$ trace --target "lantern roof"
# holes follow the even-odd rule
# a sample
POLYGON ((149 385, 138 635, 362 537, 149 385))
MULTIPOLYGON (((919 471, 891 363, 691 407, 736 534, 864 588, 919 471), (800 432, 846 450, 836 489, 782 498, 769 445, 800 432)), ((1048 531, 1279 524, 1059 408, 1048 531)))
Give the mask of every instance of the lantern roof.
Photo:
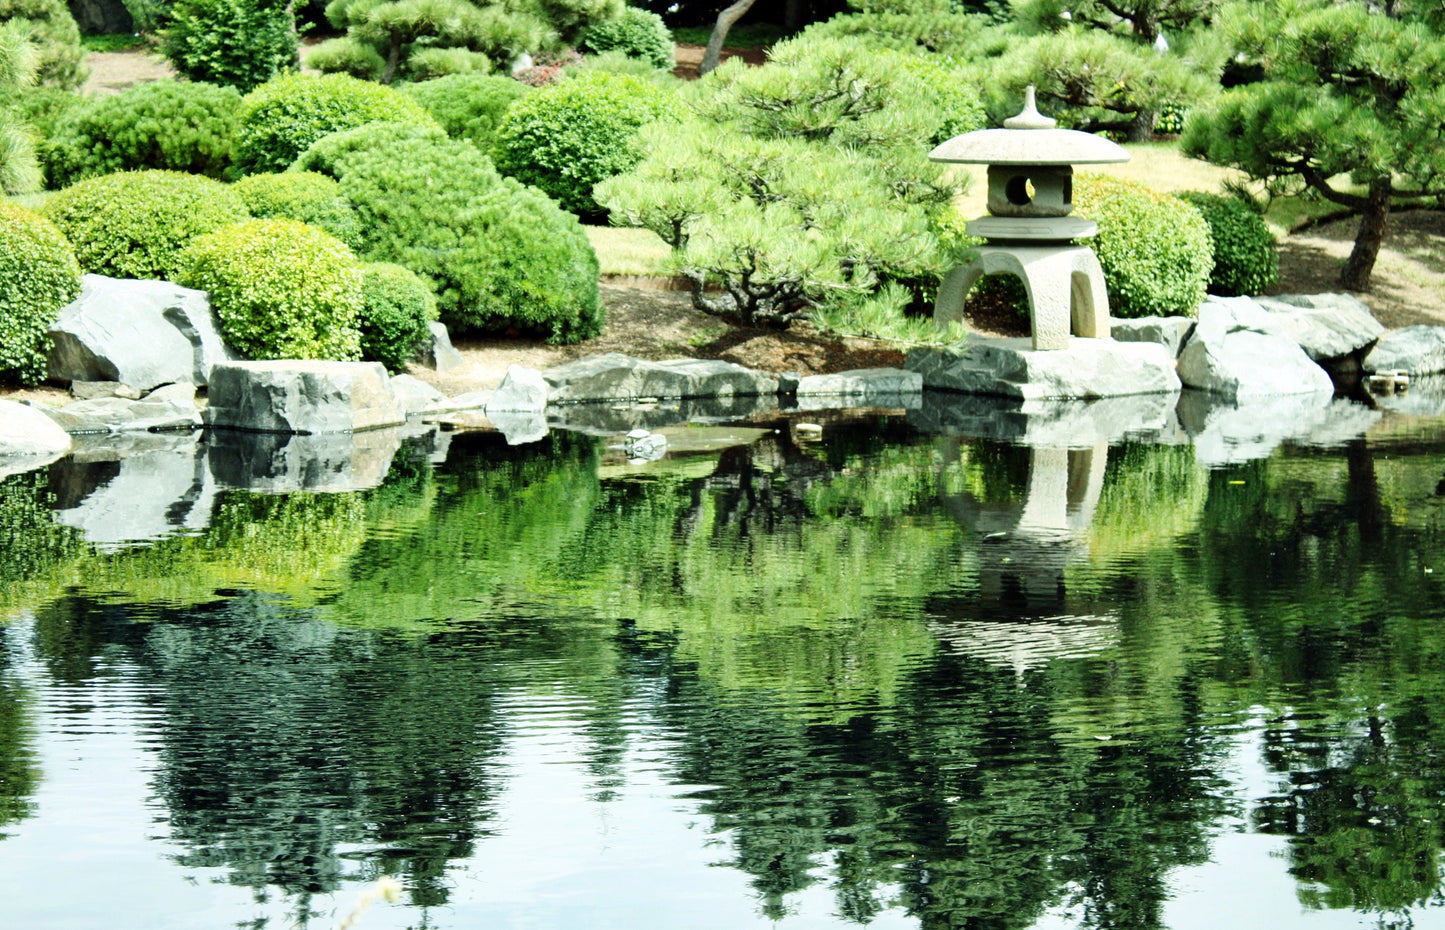
POLYGON ((1028 166, 1119 163, 1130 160, 1130 154, 1122 147, 1102 136, 1075 130, 1057 129, 1055 120, 1039 113, 1036 108, 1034 86, 1029 86, 1026 91, 1024 108, 1019 114, 1004 121, 1004 128, 973 131, 953 137, 934 148, 928 157, 934 162, 1028 166))

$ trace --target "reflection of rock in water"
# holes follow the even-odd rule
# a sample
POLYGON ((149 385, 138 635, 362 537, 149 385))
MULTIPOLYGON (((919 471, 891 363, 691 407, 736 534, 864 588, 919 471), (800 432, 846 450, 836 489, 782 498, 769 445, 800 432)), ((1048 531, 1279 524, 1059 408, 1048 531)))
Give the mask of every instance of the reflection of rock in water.
POLYGON ((1055 659, 1088 657, 1113 647, 1119 641, 1116 620, 1106 616, 1059 616, 1032 620, 955 620, 934 618, 927 621, 928 628, 950 651, 980 659, 991 664, 1012 668, 1020 678, 1028 669, 1044 667, 1055 659))

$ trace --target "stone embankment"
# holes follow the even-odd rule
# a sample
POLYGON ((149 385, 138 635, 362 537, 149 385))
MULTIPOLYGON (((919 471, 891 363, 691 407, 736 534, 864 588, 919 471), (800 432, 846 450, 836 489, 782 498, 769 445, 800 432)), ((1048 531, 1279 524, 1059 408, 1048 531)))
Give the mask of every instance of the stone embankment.
MULTIPOLYGON (((1359 300, 1343 295, 1211 299, 1191 318, 1112 321, 1113 339, 1072 339, 1067 350, 1034 352, 1026 339, 977 339, 962 347, 926 347, 910 351, 905 367, 807 376, 760 373, 729 362, 692 359, 650 362, 615 354, 593 356, 542 371, 513 367, 496 390, 448 397, 411 375, 391 376, 377 363, 240 361, 221 339, 204 294, 163 282, 123 281, 87 275, 83 293, 51 329, 50 378, 71 382, 76 401, 64 405, 0 403, 0 474, 41 466, 81 444, 123 447, 138 435, 209 430, 223 459, 238 447, 274 444, 283 471, 307 467, 291 459, 313 453, 332 463, 351 459, 343 449, 369 431, 490 428, 514 443, 532 442, 558 427, 631 435, 629 448, 659 455, 666 444, 646 439, 646 431, 689 421, 724 421, 782 412, 866 407, 904 410, 921 428, 1024 441, 1076 445, 1148 433, 1160 441, 1193 441, 1208 462, 1243 454, 1230 435, 1322 439, 1368 426, 1377 409, 1334 399, 1337 387, 1382 372, 1392 385, 1416 378, 1412 404, 1427 413, 1435 395, 1420 377, 1445 370, 1445 327, 1425 326, 1386 332, 1359 300), (290 436, 314 438, 288 446, 290 436)), ((422 357, 439 370, 457 360, 444 327, 438 326, 422 357)))

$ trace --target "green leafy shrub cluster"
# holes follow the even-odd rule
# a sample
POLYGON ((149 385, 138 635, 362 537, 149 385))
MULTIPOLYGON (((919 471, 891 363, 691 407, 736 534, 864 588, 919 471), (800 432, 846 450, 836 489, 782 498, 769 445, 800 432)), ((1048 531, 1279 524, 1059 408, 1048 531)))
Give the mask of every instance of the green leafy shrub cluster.
POLYGON ((511 78, 486 74, 473 73, 453 75, 407 85, 405 91, 431 114, 450 137, 469 140, 485 151, 490 149, 508 107, 531 91, 529 87, 511 78))
POLYGON ((82 271, 122 278, 175 280, 180 267, 180 254, 196 237, 249 217, 241 197, 230 186, 209 178, 166 171, 120 172, 83 180, 49 197, 41 211, 70 239, 82 271))
POLYGON ((67 111, 57 122, 42 153, 50 187, 63 187, 85 178, 125 170, 162 169, 221 178, 231 169, 235 153, 240 95, 235 89, 206 83, 163 80, 139 84, 114 95, 91 98, 67 111))
POLYGON ((631 76, 592 72, 553 83, 515 102, 506 113, 497 132, 493 153, 498 170, 555 198, 564 208, 589 218, 602 214, 603 208, 593 199, 592 188, 600 181, 632 169, 643 157, 635 136, 645 124, 672 116, 678 106, 674 97, 657 86, 631 76))
POLYGON ((671 32, 658 14, 629 5, 618 18, 604 21, 586 27, 579 35, 577 47, 583 52, 596 53, 619 51, 632 58, 641 59, 657 69, 671 69, 674 65, 674 44, 671 32))
POLYGON ((374 47, 358 40, 352 36, 341 36, 326 40, 312 47, 305 53, 304 62, 307 67, 327 74, 336 73, 345 74, 363 80, 378 80, 385 69, 386 62, 374 47))
POLYGON ((28 89, 34 77, 34 54, 23 24, 6 22, 0 24, 0 195, 35 192, 41 184, 41 173, 36 155, 34 141, 25 124, 24 117, 16 103, 22 89, 28 89))
POLYGON ((58 316, 61 309, 78 295, 80 288, 80 270, 70 244, 57 227, 37 214, 0 199, 0 377, 26 384, 37 384, 46 374, 46 330, 58 316))
POLYGON ((417 350, 430 336, 429 324, 437 319, 436 299, 426 282, 407 268, 391 263, 377 262, 364 264, 362 288, 364 306, 359 321, 363 359, 379 361, 391 372, 400 372, 416 356, 417 350))
POLYGON ((1201 192, 1184 192, 1177 196, 1195 207, 1203 217, 1208 227, 1214 262, 1209 281, 1209 292, 1227 296, 1244 296, 1261 294, 1279 278, 1279 258, 1276 241, 1258 211, 1240 198, 1201 192))
POLYGON ((1123 318, 1176 315, 1193 317, 1206 295, 1206 287, 1214 261, 1211 249, 1209 228, 1199 211, 1184 201, 1137 184, 1104 175, 1076 174, 1072 191, 1076 215, 1096 221, 1098 236, 1086 241, 1097 254, 1104 273, 1112 316, 1123 318))
POLYGON ((342 188, 361 218, 364 259, 397 263, 431 280, 437 294, 440 319, 457 332, 513 329, 540 334, 555 343, 573 342, 596 335, 602 327, 596 256, 578 220, 541 193, 499 176, 486 156, 466 142, 410 139, 382 147, 353 151, 339 163, 342 188))
POLYGON ((424 81, 455 74, 486 74, 492 70, 492 62, 485 54, 460 47, 434 47, 418 50, 408 57, 407 76, 411 81, 424 81))
POLYGON ((436 125, 422 106, 400 91, 341 74, 319 76, 292 74, 279 76, 247 94, 241 102, 238 163, 246 173, 283 170, 314 142, 331 133, 381 121, 436 125))
POLYGON ((360 225, 355 212, 342 193, 340 186, 334 178, 313 172, 289 171, 276 174, 250 175, 233 185, 251 215, 259 219, 289 219, 309 224, 325 231, 349 246, 354 247, 359 243, 360 225))
POLYGON ((165 32, 164 53, 178 73, 191 80, 235 87, 244 92, 264 83, 281 71, 294 68, 297 63, 298 40, 291 5, 267 0, 177 0, 170 12, 170 23, 165 32))
POLYGON ((320 229, 287 219, 253 219, 224 227, 196 239, 182 256, 181 284, 207 292, 225 338, 233 346, 253 359, 275 358, 351 360, 360 359, 360 335, 356 324, 363 308, 361 264, 349 247, 320 229))
POLYGON ((0 23, 8 23, 24 34, 34 51, 34 78, 37 83, 73 91, 83 83, 88 73, 83 63, 84 55, 79 28, 67 4, 62 0, 0 0, 0 23))
POLYGON ((294 161, 289 170, 313 172, 336 178, 341 176, 344 161, 355 153, 410 140, 443 141, 448 135, 436 124, 422 125, 381 121, 370 123, 351 129, 331 133, 315 141, 294 161))

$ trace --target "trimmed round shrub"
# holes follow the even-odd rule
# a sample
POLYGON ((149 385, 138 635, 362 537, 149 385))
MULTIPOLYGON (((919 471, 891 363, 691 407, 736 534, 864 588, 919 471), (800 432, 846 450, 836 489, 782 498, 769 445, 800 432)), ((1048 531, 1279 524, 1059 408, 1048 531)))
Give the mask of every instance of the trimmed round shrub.
POLYGON ((1208 227, 1198 210, 1182 200, 1121 179, 1103 175, 1083 174, 1074 177, 1073 196, 1076 214, 1099 224, 1097 236, 1084 242, 1094 248, 1103 269, 1112 316, 1123 318, 1176 315, 1193 317, 1206 295, 1206 287, 1213 264, 1208 227))
POLYGON ((539 334, 556 343, 575 342, 598 334, 604 317, 598 293, 598 263, 581 223, 540 192, 498 176, 486 156, 467 143, 451 140, 436 142, 415 139, 352 154, 346 159, 341 179, 343 191, 357 210, 362 222, 364 259, 398 263, 431 280, 436 292, 440 317, 454 332, 519 330, 539 334))
POLYGON ((343 73, 362 80, 378 80, 385 68, 385 61, 371 45, 362 42, 351 36, 343 36, 319 42, 305 53, 305 66, 324 73, 343 73))
POLYGON ((436 124, 420 105, 398 90, 340 74, 318 76, 293 74, 281 76, 256 88, 244 97, 241 105, 238 162, 245 173, 283 170, 314 142, 331 133, 379 121, 408 123, 423 126, 436 124))
POLYGON ((671 69, 675 65, 673 36, 658 14, 636 7, 628 6, 620 17, 588 26, 580 34, 577 45, 580 51, 598 53, 618 50, 631 58, 641 59, 658 69, 671 69))
POLYGON ((341 192, 340 186, 334 178, 313 172, 288 172, 276 174, 252 175, 238 181, 234 186, 252 217, 260 219, 290 219, 320 228, 350 246, 355 247, 359 241, 360 226, 356 214, 341 192))
POLYGON ((26 384, 37 384, 46 374, 47 329, 63 308, 79 294, 81 273, 70 244, 57 227, 37 214, 4 200, 0 200, 0 377, 26 384))
POLYGON ((469 140, 484 150, 490 149, 505 112, 517 100, 531 92, 531 88, 508 77, 474 73, 454 75, 407 85, 404 90, 431 114, 450 137, 469 140))
POLYGON ((1200 192, 1185 192, 1178 196, 1198 209, 1208 226, 1214 261, 1208 287, 1211 293, 1229 296, 1243 296, 1261 294, 1279 279, 1279 255, 1274 237, 1258 212, 1239 198, 1200 192))
POLYGON ((401 372, 416 355, 417 350, 430 336, 429 324, 437 319, 436 298, 424 280, 410 270, 396 264, 376 262, 364 265, 362 287, 364 307, 358 322, 361 335, 361 351, 364 359, 381 362, 391 372, 401 372))
POLYGON ((604 213, 592 196, 592 187, 601 180, 626 172, 642 159, 635 137, 643 125, 675 114, 675 97, 655 85, 628 75, 589 73, 550 84, 515 102, 507 111, 497 132, 493 153, 498 170, 555 198, 566 209, 592 219, 604 213))
POLYGON ((270 0, 178 0, 170 10, 171 21, 165 32, 164 53, 178 73, 191 80, 236 87, 244 93, 270 79, 281 71, 295 67, 298 60, 298 42, 290 6, 270 0))
POLYGON ((56 224, 71 241, 82 271, 121 278, 174 280, 179 268, 180 253, 197 237, 249 217, 241 197, 228 185, 208 178, 165 171, 119 172, 84 180, 52 195, 43 206, 41 213, 56 224))
POLYGON ((425 81, 450 75, 471 74, 486 74, 492 70, 492 60, 484 53, 460 47, 431 47, 414 51, 406 60, 406 74, 412 81, 425 81))
POLYGON ((0 0, 0 23, 18 23, 27 36, 35 55, 35 83, 74 91, 84 83, 88 70, 83 63, 84 55, 79 28, 65 0, 0 0))
POLYGON ((162 169, 221 178, 231 168, 235 153, 239 91, 207 83, 161 80, 136 85, 118 94, 91 98, 65 113, 55 126, 43 154, 49 185, 61 188, 84 178, 127 170, 162 169))
POLYGON ((304 151, 290 167, 289 171, 309 171, 340 179, 344 163, 352 154, 409 140, 445 141, 448 135, 438 126, 387 122, 374 122, 352 129, 332 133, 319 139, 304 151))
POLYGON ((233 346, 253 359, 308 359, 359 360, 361 338, 356 324, 363 307, 361 263, 345 244, 321 230, 291 219, 245 220, 200 237, 184 252, 180 284, 207 292, 225 338, 233 346))

